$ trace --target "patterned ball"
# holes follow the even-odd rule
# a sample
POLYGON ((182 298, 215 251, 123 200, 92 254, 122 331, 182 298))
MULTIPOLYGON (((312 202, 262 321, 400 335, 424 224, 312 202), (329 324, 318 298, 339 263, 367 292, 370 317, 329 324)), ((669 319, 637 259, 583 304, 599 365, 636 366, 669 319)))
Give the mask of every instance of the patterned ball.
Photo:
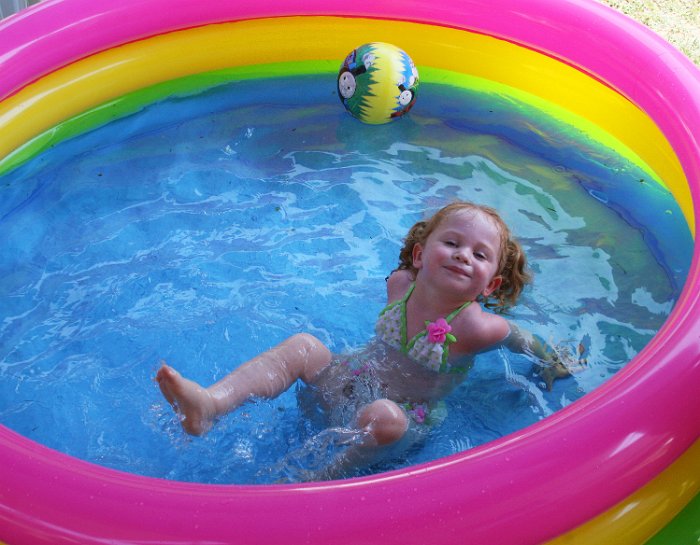
POLYGON ((383 124, 403 115, 410 110, 415 101, 419 78, 417 70, 412 60, 404 51, 393 45, 380 42, 371 42, 354 49, 346 58, 339 71, 337 83, 339 96, 346 109, 355 117, 366 123, 373 124, 383 124))

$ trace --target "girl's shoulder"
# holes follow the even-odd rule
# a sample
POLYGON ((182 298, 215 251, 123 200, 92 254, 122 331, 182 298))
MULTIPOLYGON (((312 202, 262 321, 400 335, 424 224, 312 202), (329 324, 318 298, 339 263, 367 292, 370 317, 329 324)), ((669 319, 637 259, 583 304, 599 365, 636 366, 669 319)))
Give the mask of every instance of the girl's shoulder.
POLYGON ((388 303, 401 299, 406 293, 415 279, 410 271, 403 269, 400 269, 393 271, 387 279, 387 299, 388 303))
POLYGON ((453 333, 457 340, 455 347, 459 353, 476 353, 487 350, 502 343, 510 333, 510 323, 500 315, 485 311, 477 302, 473 302, 456 317, 452 323, 453 333))

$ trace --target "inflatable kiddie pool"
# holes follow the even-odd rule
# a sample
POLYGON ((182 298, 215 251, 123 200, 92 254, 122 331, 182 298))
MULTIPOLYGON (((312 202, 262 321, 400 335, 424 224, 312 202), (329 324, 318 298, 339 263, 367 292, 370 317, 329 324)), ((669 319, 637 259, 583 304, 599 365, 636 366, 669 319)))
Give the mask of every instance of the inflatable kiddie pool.
MULTIPOLYGON (((643 543, 681 513, 673 524, 685 536, 697 535, 698 491, 700 487, 699 397, 700 373, 700 265, 696 248, 687 284, 670 317, 650 344, 628 365, 603 386, 538 424, 477 448, 423 465, 361 479, 323 483, 271 486, 206 485, 159 480, 109 470, 59 454, 0 426, 0 539, 8 544, 115 543, 383 543, 533 544, 538 543, 643 543)), ((602 138, 616 139, 633 159, 643 161, 676 198, 693 233, 700 200, 700 74, 688 60, 647 29, 591 0, 459 0, 442 4, 425 0, 336 2, 332 0, 240 1, 194 2, 182 0, 50 0, 0 23, 0 172, 7 171, 52 144, 174 92, 168 83, 193 74, 211 71, 214 81, 223 72, 241 77, 263 77, 268 74, 328 71, 332 79, 348 49, 368 41, 386 41, 409 51, 420 70, 423 82, 461 72, 506 85, 602 138)))

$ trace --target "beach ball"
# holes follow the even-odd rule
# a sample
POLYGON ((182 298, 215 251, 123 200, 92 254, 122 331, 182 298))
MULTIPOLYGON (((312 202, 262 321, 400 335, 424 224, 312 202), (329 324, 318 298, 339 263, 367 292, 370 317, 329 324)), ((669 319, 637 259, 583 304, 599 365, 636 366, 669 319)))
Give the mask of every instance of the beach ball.
POLYGON ((407 113, 415 102, 419 78, 417 69, 411 58, 401 49, 391 44, 379 42, 374 42, 358 46, 347 56, 339 71, 337 82, 338 94, 346 109, 354 116, 365 123, 374 124, 386 123, 407 113))

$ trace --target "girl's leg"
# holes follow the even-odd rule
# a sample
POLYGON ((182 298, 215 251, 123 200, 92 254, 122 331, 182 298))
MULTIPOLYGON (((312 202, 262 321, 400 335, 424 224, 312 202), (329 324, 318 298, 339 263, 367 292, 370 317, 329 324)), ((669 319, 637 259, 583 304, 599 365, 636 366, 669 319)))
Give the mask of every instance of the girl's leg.
POLYGON ((376 446, 383 446, 392 444, 401 439, 407 431, 409 423, 405 411, 394 402, 387 399, 379 399, 363 407, 360 411, 358 417, 358 424, 361 429, 368 432, 376 442, 376 446))
POLYGON ((208 431, 216 417, 223 415, 235 409, 252 397, 274 398, 286 390, 298 379, 310 384, 321 370, 331 362, 331 353, 318 339, 308 334, 297 334, 264 353, 243 364, 218 382, 206 388, 183 377, 172 368, 164 363, 156 375, 156 379, 164 396, 176 409, 181 415, 183 428, 190 434, 201 435, 208 431))
MULTIPOLYGON (((356 468, 363 467, 376 462, 386 452, 384 448, 397 443, 406 436, 409 424, 408 417, 404 410, 395 403, 387 399, 379 399, 361 408, 357 416, 357 427, 361 429, 334 428, 339 432, 346 435, 350 442, 345 450, 321 469, 302 472, 297 478, 308 481, 318 481, 342 478, 356 468)), ((325 431, 334 431, 333 427, 325 431)))

